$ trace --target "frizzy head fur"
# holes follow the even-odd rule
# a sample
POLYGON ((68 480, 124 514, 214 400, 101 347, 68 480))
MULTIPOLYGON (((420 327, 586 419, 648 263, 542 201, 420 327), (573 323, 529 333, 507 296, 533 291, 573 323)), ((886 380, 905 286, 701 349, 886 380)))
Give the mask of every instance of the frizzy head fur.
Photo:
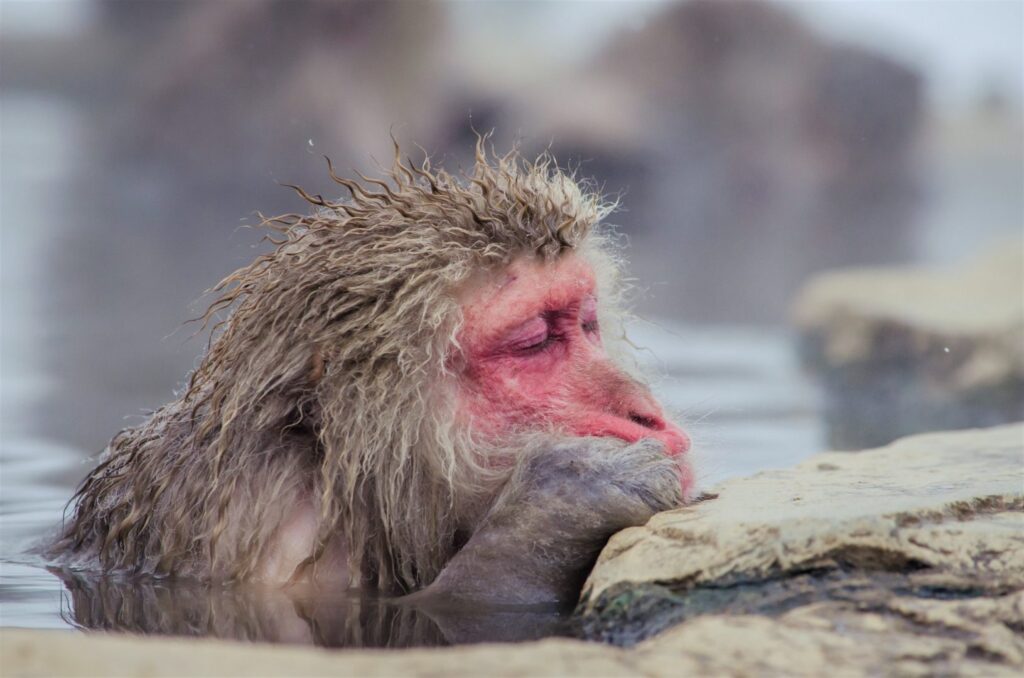
POLYGON ((361 585, 405 591, 430 582, 451 555, 464 509, 498 474, 466 432, 453 425, 451 357, 461 321, 455 292, 481 271, 499 271, 520 256, 552 260, 572 250, 592 261, 605 299, 614 302, 618 267, 598 224, 612 207, 559 169, 547 155, 528 163, 515 151, 496 157, 480 138, 473 168, 459 176, 402 158, 396 142, 394 162, 381 179, 346 180, 330 173, 352 196, 336 202, 295 189, 316 208, 311 215, 290 214, 264 220, 275 247, 223 280, 204 318, 227 317, 214 325, 210 346, 178 399, 156 411, 142 426, 119 432, 74 497, 75 509, 53 549, 64 561, 84 566, 92 560, 105 570, 180 575, 229 580, 251 578, 271 536, 280 528, 287 507, 309 500, 319 516, 319 541, 306 560, 313 564, 329 538, 340 534, 361 585))

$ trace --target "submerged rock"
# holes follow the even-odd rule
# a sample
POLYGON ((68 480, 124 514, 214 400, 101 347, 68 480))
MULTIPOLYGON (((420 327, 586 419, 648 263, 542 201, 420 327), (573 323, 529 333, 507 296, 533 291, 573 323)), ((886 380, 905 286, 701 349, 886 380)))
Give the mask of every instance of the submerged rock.
POLYGON ((816 277, 803 289, 794 306, 794 320, 801 334, 801 352, 804 364, 822 380, 826 393, 826 415, 832 447, 854 449, 887 443, 899 436, 930 430, 994 425, 1024 419, 1024 243, 1010 242, 956 270, 889 269, 837 271, 816 277))
POLYGON ((148 637, 5 630, 0 636, 1 675, 364 675, 516 676, 521 675, 827 675, 1019 675, 1024 668, 1024 424, 983 430, 928 434, 858 454, 826 453, 790 470, 767 472, 723 484, 712 499, 654 517, 646 526, 622 531, 609 542, 587 583, 578 612, 587 636, 627 647, 559 638, 516 644, 482 644, 442 649, 386 650, 332 650, 148 637))

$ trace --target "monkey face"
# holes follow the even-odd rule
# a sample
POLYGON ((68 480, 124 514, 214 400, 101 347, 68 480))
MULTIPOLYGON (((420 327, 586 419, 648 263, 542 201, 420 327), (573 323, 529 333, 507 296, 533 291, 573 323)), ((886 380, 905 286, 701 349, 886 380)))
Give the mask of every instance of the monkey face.
POLYGON ((685 432, 668 420, 647 387, 634 379, 613 363, 604 349, 599 325, 595 275, 587 261, 571 255, 551 263, 520 259, 495 278, 474 285, 462 296, 464 325, 458 340, 463 349, 463 360, 458 371, 461 382, 459 405, 461 418, 469 420, 476 431, 499 437, 520 431, 548 427, 576 436, 609 436, 632 442, 651 437, 663 443, 668 454, 679 459, 684 492, 690 489, 693 480, 685 456, 690 444, 685 432))

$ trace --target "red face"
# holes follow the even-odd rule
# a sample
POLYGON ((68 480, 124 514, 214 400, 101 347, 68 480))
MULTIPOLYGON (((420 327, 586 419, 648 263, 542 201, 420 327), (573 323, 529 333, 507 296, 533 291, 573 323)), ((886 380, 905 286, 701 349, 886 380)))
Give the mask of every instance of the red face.
POLYGON ((549 265, 523 259, 514 263, 500 276, 470 290, 463 297, 464 328, 459 338, 467 359, 462 374, 460 414, 470 417, 476 430, 496 435, 547 425, 577 436, 613 436, 631 443, 649 437, 663 442, 668 454, 678 458, 684 493, 688 495, 693 479, 684 455, 690 442, 683 430, 668 421, 650 391, 611 362, 603 347, 598 319, 595 278, 590 265, 572 255, 549 265))

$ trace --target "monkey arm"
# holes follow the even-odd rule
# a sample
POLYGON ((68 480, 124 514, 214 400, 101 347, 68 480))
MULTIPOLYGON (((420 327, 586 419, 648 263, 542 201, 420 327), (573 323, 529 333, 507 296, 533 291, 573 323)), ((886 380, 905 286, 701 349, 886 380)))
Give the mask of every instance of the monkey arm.
POLYGON ((609 438, 583 438, 546 445, 524 454, 504 489, 469 540, 429 587, 404 599, 410 603, 435 605, 467 602, 506 605, 531 605, 573 602, 600 549, 612 534, 627 527, 644 524, 654 513, 679 506, 682 500, 677 464, 665 455, 661 444, 648 440, 629 445, 609 438))

